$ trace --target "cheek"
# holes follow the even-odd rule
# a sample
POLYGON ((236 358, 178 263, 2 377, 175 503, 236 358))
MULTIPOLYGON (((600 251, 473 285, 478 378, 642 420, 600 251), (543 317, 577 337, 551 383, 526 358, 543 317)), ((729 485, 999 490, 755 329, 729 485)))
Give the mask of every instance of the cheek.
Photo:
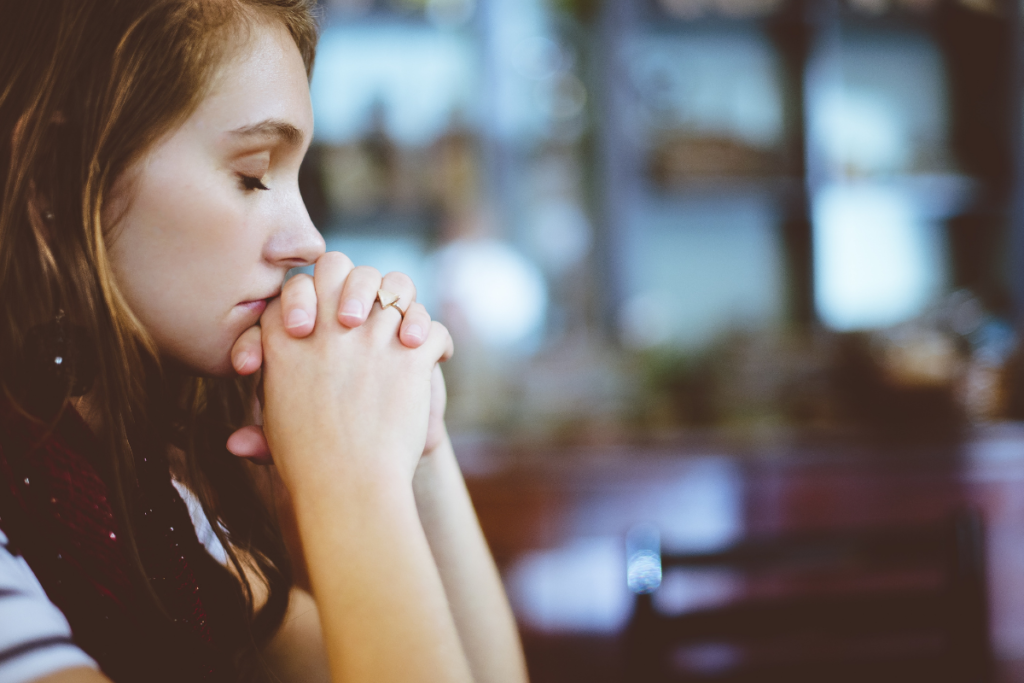
POLYGON ((200 369, 212 372, 211 363, 221 364, 237 333, 226 325, 230 312, 242 298, 247 274, 259 261, 259 241, 253 238, 245 203, 231 196, 231 189, 215 183, 164 183, 153 177, 142 179, 129 209, 123 216, 110 247, 111 259, 119 285, 133 311, 154 338, 161 351, 200 369))
POLYGON ((254 241, 245 239, 249 221, 246 215, 244 203, 231 196, 231 189, 223 187, 224 183, 215 178, 206 183, 176 182, 161 182, 158 176, 141 184, 129 210, 123 219, 111 253, 121 264, 120 270, 138 285, 140 281, 153 283, 152 290, 158 281, 164 286, 171 282, 178 292, 194 288, 206 289, 225 281, 224 271, 243 260, 254 241))

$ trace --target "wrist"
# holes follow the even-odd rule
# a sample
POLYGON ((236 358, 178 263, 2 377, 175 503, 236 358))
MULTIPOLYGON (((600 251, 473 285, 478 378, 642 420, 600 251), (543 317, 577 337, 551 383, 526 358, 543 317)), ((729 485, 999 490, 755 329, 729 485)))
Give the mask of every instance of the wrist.
POLYGON ((285 486, 296 500, 313 505, 332 505, 340 500, 356 501, 367 496, 390 495, 394 492, 410 491, 412 474, 401 459, 390 454, 378 452, 359 455, 353 449, 335 450, 324 453, 322 458, 278 462, 278 468, 285 486))
POLYGON ((416 511, 415 497, 410 479, 386 468, 373 468, 362 472, 331 473, 320 477, 304 477, 286 485, 295 487, 290 489, 299 534, 305 548, 309 548, 310 538, 315 544, 333 536, 346 543, 354 541, 359 536, 382 524, 386 527, 395 522, 397 517, 408 517, 401 512, 416 511))

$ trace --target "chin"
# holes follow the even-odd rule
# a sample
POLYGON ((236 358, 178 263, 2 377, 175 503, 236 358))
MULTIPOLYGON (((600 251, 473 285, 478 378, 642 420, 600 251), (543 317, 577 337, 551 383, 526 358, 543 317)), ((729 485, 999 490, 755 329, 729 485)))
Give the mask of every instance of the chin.
POLYGON ((190 350, 184 353, 180 351, 166 354, 165 361, 177 367, 185 373, 201 377, 220 378, 229 378, 238 377, 231 362, 230 348, 215 351, 207 350, 190 350))
POLYGON ((224 379, 231 378, 235 378, 239 377, 233 366, 228 358, 225 362, 209 369, 202 374, 209 377, 220 378, 224 379))
POLYGON ((198 323, 194 321, 188 327, 192 333, 186 335, 176 334, 156 339, 158 346, 166 357, 189 374, 203 377, 232 378, 239 377, 231 361, 232 352, 241 336, 252 327, 253 320, 230 320, 227 325, 223 321, 198 323))
POLYGON ((196 361, 200 361, 195 364, 197 373, 203 376, 221 378, 234 378, 238 376, 231 361, 231 352, 234 340, 231 343, 222 345, 224 347, 211 350, 196 361))

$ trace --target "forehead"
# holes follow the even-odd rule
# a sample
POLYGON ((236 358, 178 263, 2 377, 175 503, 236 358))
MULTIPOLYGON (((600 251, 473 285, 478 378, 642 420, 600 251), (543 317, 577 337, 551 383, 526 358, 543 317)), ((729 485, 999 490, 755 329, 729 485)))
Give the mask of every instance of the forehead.
POLYGON ((215 135, 240 130, 251 130, 262 122, 273 121, 298 131, 306 142, 311 138, 313 119, 306 70, 300 53, 291 36, 283 26, 275 22, 254 22, 245 35, 229 52, 227 58, 212 80, 210 90, 186 124, 200 128, 204 133, 215 135))

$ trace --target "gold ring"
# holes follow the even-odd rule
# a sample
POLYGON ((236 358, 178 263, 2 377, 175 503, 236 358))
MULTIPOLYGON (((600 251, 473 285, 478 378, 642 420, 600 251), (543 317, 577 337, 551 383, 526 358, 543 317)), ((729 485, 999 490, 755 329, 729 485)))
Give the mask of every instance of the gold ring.
POLYGON ((405 312, 398 304, 400 299, 399 295, 393 293, 382 289, 379 289, 377 293, 377 301, 380 303, 382 310, 391 307, 398 311, 404 320, 405 312))

